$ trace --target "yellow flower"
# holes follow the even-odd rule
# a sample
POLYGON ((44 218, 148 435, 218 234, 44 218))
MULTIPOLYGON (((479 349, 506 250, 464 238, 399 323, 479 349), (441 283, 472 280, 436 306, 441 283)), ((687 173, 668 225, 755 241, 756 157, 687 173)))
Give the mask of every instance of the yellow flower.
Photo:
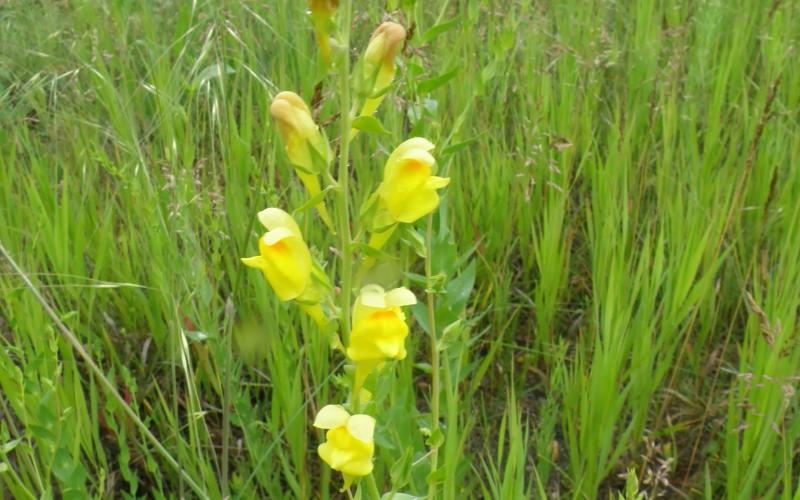
MULTIPOLYGON (((296 167, 296 171, 311 197, 317 196, 321 191, 318 175, 327 169, 332 154, 327 140, 313 120, 309 109, 301 97, 293 92, 283 91, 274 98, 270 107, 270 113, 275 120, 285 145, 285 150, 291 164, 296 167)), ((332 224, 324 203, 320 202, 316 207, 325 223, 332 229, 332 224)))
POLYGON ((373 284, 363 287, 354 305, 352 319, 353 324, 348 347, 346 351, 347 355, 356 365, 354 392, 360 390, 365 379, 374 368, 388 359, 400 360, 406 358, 405 340, 409 331, 405 316, 400 307, 416 304, 416 298, 411 291, 403 287, 394 289, 387 292, 381 287, 373 284))
POLYGON ((258 213, 258 218, 262 225, 268 230, 259 240, 259 249, 260 255, 241 259, 245 265, 260 269, 280 300, 285 301, 301 298, 310 291, 309 285, 311 281, 312 263, 310 252, 297 225, 291 216, 283 210, 276 208, 268 208, 258 213))
POLYGON ((344 478, 344 489, 349 488, 355 477, 365 476, 371 473, 373 468, 372 458, 374 453, 374 443, 373 439, 375 424, 375 419, 369 415, 359 414, 351 415, 340 405, 327 405, 319 411, 313 425, 318 428, 327 430, 325 442, 319 445, 318 454, 331 468, 342 473, 344 478))
POLYGON ((338 7, 338 0, 310 0, 309 4, 309 8, 314 25, 316 39, 319 46, 323 61, 326 67, 330 67, 331 59, 331 52, 330 43, 328 37, 328 30, 327 26, 332 15, 338 7))
MULTIPOLYGON (((405 141, 394 150, 385 164, 383 180, 378 189, 378 193, 383 207, 388 213, 388 219, 395 222, 412 223, 431 212, 438 206, 440 199, 436 190, 449 184, 449 179, 431 175, 435 160, 429 151, 436 147, 426 139, 417 137, 405 141)), ((386 218, 386 214, 379 211, 378 218, 386 218)))
POLYGON ((373 33, 363 57, 362 76, 366 86, 365 90, 370 96, 380 94, 374 97, 368 97, 365 101, 359 115, 364 116, 372 115, 382 101, 384 96, 382 92, 391 84, 396 71, 395 58, 398 51, 402 46, 406 36, 406 32, 402 25, 392 22, 383 22, 373 33))

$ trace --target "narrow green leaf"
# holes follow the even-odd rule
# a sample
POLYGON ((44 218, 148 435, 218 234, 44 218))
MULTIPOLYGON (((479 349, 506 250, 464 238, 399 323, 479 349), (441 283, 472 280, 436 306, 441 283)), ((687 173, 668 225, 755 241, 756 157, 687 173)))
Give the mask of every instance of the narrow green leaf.
POLYGON ((417 91, 421 94, 428 93, 445 84, 457 76, 460 70, 460 67, 455 67, 438 76, 420 81, 417 86, 417 91))
POLYGON ((353 120, 352 127, 361 131, 382 134, 389 134, 389 131, 385 129, 379 120, 373 116, 359 116, 353 120))
POLYGON ((423 43, 429 43, 438 36, 443 33, 457 26, 460 21, 460 18, 454 18, 435 25, 428 29, 424 34, 421 39, 423 43))

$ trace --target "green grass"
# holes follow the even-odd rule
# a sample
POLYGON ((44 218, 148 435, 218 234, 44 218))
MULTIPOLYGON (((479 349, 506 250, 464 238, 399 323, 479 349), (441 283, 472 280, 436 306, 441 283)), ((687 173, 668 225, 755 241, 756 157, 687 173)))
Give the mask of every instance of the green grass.
MULTIPOLYGON (((434 224, 433 266, 460 285, 439 297, 445 317, 464 320, 448 334, 441 401, 444 442, 439 454, 440 496, 605 498, 625 490, 625 472, 637 473, 640 491, 672 498, 800 498, 799 342, 800 270, 800 3, 794 0, 585 2, 463 0, 425 3, 390 12, 392 19, 415 28, 393 89, 377 114, 390 135, 361 134, 351 146, 357 202, 377 185, 387 153, 413 134, 436 142, 439 167, 452 178, 434 224), (455 292, 469 290, 474 269, 474 289, 463 305, 455 292)), ((116 0, 10 1, 0 4, 0 241, 171 458, 158 449, 76 352, 10 264, 0 258, 0 495, 12 497, 194 497, 191 481, 213 499, 228 491, 243 498, 336 497, 339 483, 313 451, 323 436, 310 426, 318 407, 346 398, 341 357, 297 309, 280 303, 259 274, 241 266, 239 257, 255 254, 256 212, 268 206, 300 207, 305 199, 268 114, 269 101, 279 90, 294 90, 310 101, 318 80, 313 35, 303 2, 125 2, 116 0)), ((375 392, 378 488, 425 495, 428 467, 423 427, 430 425, 425 310, 416 310, 406 359, 393 367, 393 384, 375 392)), ((315 254, 333 271, 340 265, 330 247, 338 242, 309 210, 297 215, 315 254)), ((389 7, 356 2, 351 44, 358 53, 389 7)), ((336 78, 322 86, 321 122, 337 113, 336 78)), ((407 251, 402 261, 423 275, 423 262, 407 251)))

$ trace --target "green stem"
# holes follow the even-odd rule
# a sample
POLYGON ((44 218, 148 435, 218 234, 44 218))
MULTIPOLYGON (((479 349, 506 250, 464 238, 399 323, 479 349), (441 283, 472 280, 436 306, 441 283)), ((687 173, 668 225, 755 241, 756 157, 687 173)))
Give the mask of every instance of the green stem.
POLYGON ((222 425, 223 429, 222 444, 222 462, 221 485, 223 498, 230 498, 229 483, 229 455, 230 435, 231 373, 233 369, 232 338, 233 337, 232 324, 234 308, 230 297, 226 303, 225 312, 225 357, 226 355, 225 366, 223 396, 223 420, 222 425))
POLYGON ((342 259, 341 284, 342 306, 341 316, 342 339, 347 345, 350 329, 352 262, 349 204, 349 174, 348 165, 349 155, 351 119, 349 111, 350 107, 350 86, 349 77, 350 69, 349 46, 350 28, 352 13, 352 0, 346 0, 341 4, 342 21, 344 28, 342 32, 342 41, 345 51, 339 70, 339 84, 341 117, 340 122, 340 136, 339 165, 337 181, 340 186, 338 204, 338 221, 341 244, 342 259))
MULTIPOLYGON (((432 378, 431 391, 431 431, 434 435, 439 429, 440 383, 439 354, 435 321, 434 292, 432 286, 432 248, 433 214, 427 218, 426 241, 426 251, 425 266, 428 321, 430 338, 431 360, 431 374, 432 378)), ((436 482, 434 473, 437 469, 438 463, 438 446, 434 446, 431 450, 431 473, 428 478, 428 499, 436 498, 436 482)))
POLYGON ((366 485, 371 497, 375 500, 380 500, 381 496, 379 489, 378 489, 374 474, 370 473, 366 478, 366 485))

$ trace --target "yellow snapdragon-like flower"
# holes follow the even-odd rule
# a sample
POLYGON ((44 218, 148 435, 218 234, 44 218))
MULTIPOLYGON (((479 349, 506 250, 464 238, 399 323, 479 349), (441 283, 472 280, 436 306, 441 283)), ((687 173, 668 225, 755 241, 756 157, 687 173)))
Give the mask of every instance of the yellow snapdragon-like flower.
POLYGON ((374 452, 374 443, 373 438, 375 426, 375 419, 369 415, 359 414, 351 415, 340 405, 327 405, 319 411, 313 425, 318 428, 327 430, 325 442, 319 445, 318 454, 331 468, 342 473, 344 478, 344 489, 349 488, 355 478, 371 474, 373 467, 372 459, 374 452))
POLYGON ((437 190, 448 185, 450 179, 431 175, 435 160, 429 151, 436 147, 426 139, 417 137, 408 140, 399 145, 390 156, 385 165, 383 179, 378 189, 379 198, 393 221, 407 223, 412 223, 433 211, 438 205, 440 200, 437 190))
POLYGON ((319 47, 322 59, 326 67, 330 67, 331 61, 331 50, 328 32, 328 25, 332 16, 338 7, 338 0, 310 0, 309 4, 309 8, 314 26, 316 40, 319 47))
MULTIPOLYGON (((369 241, 369 246, 377 250, 381 249, 392 235, 398 223, 412 223, 431 212, 438 206, 440 199, 437 190, 448 185, 450 179, 431 175, 435 160, 429 152, 436 147, 429 140, 419 137, 406 140, 392 152, 385 165, 383 179, 377 190, 379 201, 378 209, 374 216, 372 226, 372 234, 369 241)), ((374 257, 368 257, 365 261, 365 267, 369 268, 374 262, 374 257)))
MULTIPOLYGON (((270 107, 270 113, 274 119, 284 142, 287 156, 311 197, 318 195, 321 191, 319 179, 319 174, 326 170, 332 156, 328 142, 313 119, 310 110, 301 97, 294 92, 282 91, 274 98, 270 107)), ((316 207, 321 217, 329 228, 333 227, 328 213, 324 203, 320 202, 316 207)))
POLYGON ((406 358, 405 340, 409 332, 405 316, 400 307, 416 304, 416 298, 411 291, 403 287, 387 291, 375 284, 363 287, 354 305, 352 317, 352 330, 350 334, 349 345, 346 351, 348 357, 355 362, 356 368, 354 391, 359 391, 365 379, 374 368, 388 359, 400 360, 406 358))
POLYGON ((381 92, 385 90, 392 83, 396 70, 395 56, 401 48, 406 36, 406 32, 402 25, 392 22, 383 22, 373 33, 363 56, 362 77, 367 86, 366 90, 370 96, 375 95, 375 97, 367 97, 360 112, 360 116, 372 115, 382 101, 384 96, 381 92))
POLYGON ((268 208, 258 213, 259 222, 268 230, 259 240, 259 251, 260 255, 241 259, 245 265, 260 269, 282 302, 302 297, 310 282, 312 262, 309 250, 296 223, 288 213, 278 208, 268 208))
POLYGON ((268 230, 259 240, 259 255, 240 259, 244 264, 260 270, 281 301, 298 300, 304 310, 320 325, 325 323, 324 314, 318 302, 318 293, 312 284, 313 263, 310 252, 294 219, 286 212, 277 208, 268 208, 258 213, 258 220, 268 230))

